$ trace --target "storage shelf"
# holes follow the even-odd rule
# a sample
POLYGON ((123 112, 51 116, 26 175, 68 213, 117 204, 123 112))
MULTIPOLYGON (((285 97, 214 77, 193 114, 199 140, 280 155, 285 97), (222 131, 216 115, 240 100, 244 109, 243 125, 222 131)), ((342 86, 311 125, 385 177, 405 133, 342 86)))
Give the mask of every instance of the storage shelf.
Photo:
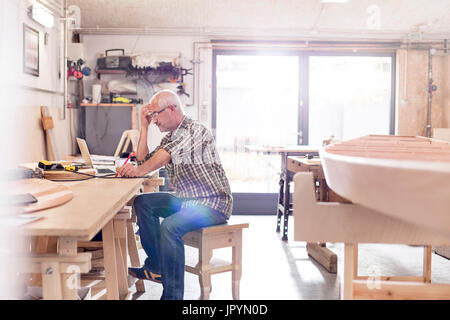
POLYGON ((118 103, 101 103, 97 104, 91 103, 81 103, 80 106, 85 107, 123 107, 135 107, 135 105, 134 104, 118 103))
POLYGON ((122 70, 106 69, 95 69, 95 72, 99 74, 126 74, 127 72, 126 70, 122 70))

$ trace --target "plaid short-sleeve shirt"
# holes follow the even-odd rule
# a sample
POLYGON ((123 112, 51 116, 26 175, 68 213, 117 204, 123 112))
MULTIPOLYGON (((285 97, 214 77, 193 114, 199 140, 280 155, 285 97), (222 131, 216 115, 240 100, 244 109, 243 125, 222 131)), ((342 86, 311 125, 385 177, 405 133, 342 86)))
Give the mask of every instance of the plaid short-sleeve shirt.
POLYGON ((214 138, 210 130, 200 123, 185 116, 177 129, 167 134, 162 140, 159 146, 152 152, 147 155, 144 160, 138 162, 139 165, 152 157, 154 153, 160 149, 164 149, 171 155, 171 159, 166 166, 170 180, 174 186, 177 197, 185 199, 182 206, 186 207, 199 204, 207 206, 223 213, 229 218, 232 210, 232 197, 229 183, 222 166, 215 145, 214 138))

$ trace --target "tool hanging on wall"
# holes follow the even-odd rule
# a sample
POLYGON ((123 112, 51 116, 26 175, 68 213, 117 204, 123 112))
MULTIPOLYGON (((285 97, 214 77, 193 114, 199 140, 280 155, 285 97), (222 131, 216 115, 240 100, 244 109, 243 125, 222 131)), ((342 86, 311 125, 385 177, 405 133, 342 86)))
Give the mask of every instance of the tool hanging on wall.
POLYGON ((80 59, 75 62, 76 61, 67 61, 68 67, 68 71, 67 76, 68 78, 73 77, 74 77, 79 80, 83 79, 83 76, 88 76, 91 74, 91 70, 88 66, 82 67, 85 63, 85 61, 81 59, 80 59))
POLYGON ((178 91, 176 92, 181 95, 181 94, 186 95, 189 99, 190 95, 185 90, 184 76, 187 75, 192 75, 192 73, 190 71, 193 69, 183 69, 182 67, 181 71, 180 78, 177 82, 180 84, 177 86, 178 91))

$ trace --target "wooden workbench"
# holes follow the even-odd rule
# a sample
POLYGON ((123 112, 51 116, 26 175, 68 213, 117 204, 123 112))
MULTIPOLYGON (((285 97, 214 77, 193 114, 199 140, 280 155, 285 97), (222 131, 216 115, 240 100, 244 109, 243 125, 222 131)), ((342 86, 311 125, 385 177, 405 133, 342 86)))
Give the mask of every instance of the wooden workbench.
POLYGON ((105 265, 105 276, 108 299, 115 299, 124 298, 128 293, 126 267, 123 263, 126 252, 122 241, 123 237, 123 228, 119 228, 119 224, 114 221, 117 214, 140 189, 144 179, 93 179, 77 182, 63 182, 73 193, 73 199, 60 206, 32 213, 43 217, 39 220, 35 221, 21 227, 20 234, 26 238, 32 239, 32 247, 37 248, 32 255, 24 258, 22 273, 42 273, 43 299, 77 299, 77 283, 79 283, 79 274, 90 270, 90 253, 78 253, 77 246, 77 241, 89 241, 102 229, 105 265), (56 239, 56 245, 46 246, 51 243, 50 239, 56 239))

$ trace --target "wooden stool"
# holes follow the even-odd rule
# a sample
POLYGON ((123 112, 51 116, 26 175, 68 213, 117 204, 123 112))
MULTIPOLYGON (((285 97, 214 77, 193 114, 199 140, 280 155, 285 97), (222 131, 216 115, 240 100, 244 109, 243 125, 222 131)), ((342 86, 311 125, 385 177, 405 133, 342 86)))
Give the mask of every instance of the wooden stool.
POLYGON ((200 300, 208 300, 211 289, 211 275, 219 273, 232 271, 232 295, 235 300, 239 300, 240 281, 242 273, 242 229, 250 227, 248 223, 243 224, 224 224, 203 228, 187 233, 183 238, 185 245, 192 247, 197 248, 199 253, 199 259, 197 265, 194 267, 186 265, 186 271, 198 275, 200 284, 201 294, 200 300), (232 259, 231 263, 215 259, 211 261, 213 249, 232 247, 232 259))

